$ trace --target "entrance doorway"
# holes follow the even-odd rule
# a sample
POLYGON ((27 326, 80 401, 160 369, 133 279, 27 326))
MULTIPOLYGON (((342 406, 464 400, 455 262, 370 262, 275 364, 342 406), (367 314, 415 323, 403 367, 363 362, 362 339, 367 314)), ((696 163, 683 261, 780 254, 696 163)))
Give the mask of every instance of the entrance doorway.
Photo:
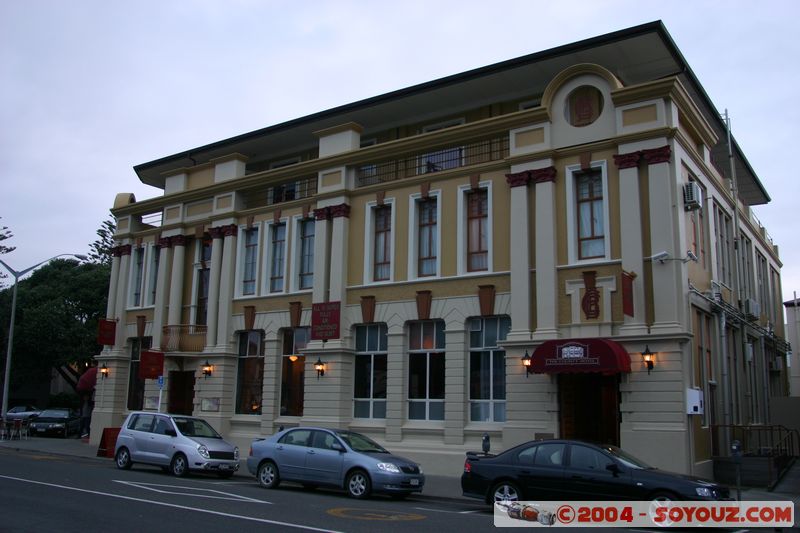
POLYGON ((168 377, 169 381, 168 400, 168 412, 174 414, 193 415, 194 383, 195 379, 193 371, 170 371, 168 377))
POLYGON ((584 440, 602 444, 619 445, 619 380, 618 375, 607 376, 596 373, 571 374, 565 373, 558 376, 560 419, 560 433, 562 438, 584 440))

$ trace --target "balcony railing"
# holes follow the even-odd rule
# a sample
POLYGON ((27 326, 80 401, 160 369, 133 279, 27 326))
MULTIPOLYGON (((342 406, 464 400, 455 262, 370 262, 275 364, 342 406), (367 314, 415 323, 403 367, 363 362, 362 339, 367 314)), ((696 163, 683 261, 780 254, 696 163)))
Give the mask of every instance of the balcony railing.
POLYGON ((163 327, 163 333, 161 343, 161 350, 165 352, 202 352, 205 346, 206 340, 207 326, 203 325, 171 325, 163 327))
POLYGON ((245 209, 250 209, 269 206, 294 200, 302 199, 311 197, 317 194, 317 185, 318 179, 316 174, 314 175, 301 178, 267 187, 263 186, 242 191, 245 209))
POLYGON ((407 157, 365 164, 360 166, 357 170, 357 186, 361 187, 424 174, 428 174, 450 169, 501 160, 509 156, 509 147, 508 134, 498 137, 490 138, 463 144, 444 146, 411 155, 407 157))

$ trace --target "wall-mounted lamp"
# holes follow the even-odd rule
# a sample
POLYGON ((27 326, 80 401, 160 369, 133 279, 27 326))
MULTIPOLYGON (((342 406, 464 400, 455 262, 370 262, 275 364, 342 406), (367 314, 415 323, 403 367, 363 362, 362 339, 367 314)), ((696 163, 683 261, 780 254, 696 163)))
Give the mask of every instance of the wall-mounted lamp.
POLYGON ((298 356, 296 355, 290 355, 288 358, 292 363, 297 361, 298 360, 298 356))
POLYGON ((202 372, 205 378, 207 378, 212 375, 213 369, 213 367, 208 360, 206 360, 202 367, 202 372))
POLYGON ((314 363, 314 367, 317 372, 317 376, 318 380, 321 376, 324 376, 326 368, 326 363, 322 362, 320 358, 318 358, 318 362, 314 363))
POLYGON ((105 379, 107 378, 109 374, 109 370, 105 363, 103 363, 99 370, 101 375, 101 379, 105 379))
POLYGON ((648 373, 649 375, 654 366, 655 360, 655 354, 649 350, 649 345, 646 345, 645 351, 641 353, 643 360, 647 367, 648 373))
POLYGON ((521 359, 521 361, 526 370, 526 378, 533 372, 532 359, 527 350, 526 350, 524 355, 521 359))

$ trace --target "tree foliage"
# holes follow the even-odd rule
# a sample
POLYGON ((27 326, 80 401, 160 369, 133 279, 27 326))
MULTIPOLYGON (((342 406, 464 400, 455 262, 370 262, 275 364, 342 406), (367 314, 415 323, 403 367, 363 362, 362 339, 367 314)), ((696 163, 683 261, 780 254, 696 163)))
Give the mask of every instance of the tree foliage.
POLYGON ((97 231, 98 239, 93 242, 90 246, 90 250, 88 255, 90 262, 107 265, 111 265, 112 257, 111 250, 113 246, 113 236, 116 230, 116 226, 113 219, 106 219, 97 231))
MULTIPOLYGON (((99 319, 105 316, 110 273, 110 266, 105 264, 56 259, 45 265, 18 283, 18 289, 12 365, 12 383, 15 387, 49 381, 51 369, 72 365, 82 366, 103 348, 95 342, 99 319)), ((8 324, 10 320, 11 290, 7 289, 0 293, 0 324, 8 324)), ((7 328, 0 331, 3 347, 7 342, 7 328)))
MULTIPOLYGON (((5 241, 13 237, 13 235, 7 226, 0 226, 0 255, 9 253, 15 250, 15 247, 4 244, 4 240, 5 241)), ((0 269, 0 280, 9 277, 6 273, 0 269)), ((4 286, 3 285, 2 281, 0 281, 0 287, 4 286)))

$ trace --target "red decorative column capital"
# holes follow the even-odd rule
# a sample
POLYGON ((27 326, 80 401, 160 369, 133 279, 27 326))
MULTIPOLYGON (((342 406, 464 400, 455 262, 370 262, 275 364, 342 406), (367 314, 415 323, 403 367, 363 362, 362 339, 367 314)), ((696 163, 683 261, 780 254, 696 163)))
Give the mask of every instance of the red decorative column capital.
POLYGON ((616 165, 619 169, 634 168, 638 167, 642 154, 639 150, 635 152, 627 153, 625 154, 613 155, 614 160, 616 165))
POLYGON ((170 237, 170 242, 172 247, 179 246, 185 246, 187 242, 187 240, 186 236, 182 235, 177 235, 170 237))
POLYGON ((338 218, 340 217, 349 218, 350 210, 351 209, 349 205, 344 203, 328 207, 330 218, 338 218))
POLYGON ((130 255, 132 250, 132 246, 130 245, 121 245, 113 249, 113 254, 115 257, 119 257, 127 255, 130 255))
POLYGON ((325 207, 326 208, 313 209, 314 220, 329 220, 330 216, 329 208, 325 207))
POLYGON ((223 235, 226 237, 236 236, 238 232, 238 228, 235 224, 231 224, 222 227, 223 235))
POLYGON ((530 171, 522 171, 522 172, 506 174, 506 178, 507 182, 511 188, 522 186, 527 186, 531 180, 530 171))
POLYGON ((213 227, 209 228, 209 234, 212 238, 213 239, 219 239, 224 238, 225 234, 224 226, 221 226, 217 227, 213 227))
POLYGON ((168 237, 163 237, 158 239, 158 246, 161 248, 170 248, 171 246, 171 239, 168 237))
POLYGON ((545 168, 537 169, 530 171, 532 180, 536 183, 554 182, 556 178, 557 172, 555 166, 551 166, 545 168))
POLYGON ((671 155, 671 149, 669 145, 665 145, 665 146, 653 149, 642 150, 642 155, 647 164, 650 165, 660 163, 669 162, 671 155))

